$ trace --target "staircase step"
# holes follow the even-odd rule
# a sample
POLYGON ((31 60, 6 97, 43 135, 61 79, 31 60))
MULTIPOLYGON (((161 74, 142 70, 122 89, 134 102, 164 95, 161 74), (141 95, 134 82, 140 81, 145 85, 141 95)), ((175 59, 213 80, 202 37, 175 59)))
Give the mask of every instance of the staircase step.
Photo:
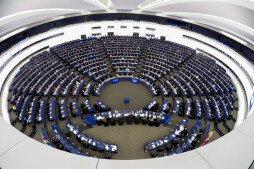
POLYGON ((146 44, 148 40, 146 40, 143 45, 141 49, 141 53, 138 59, 138 62, 136 63, 138 63, 136 67, 135 72, 137 75, 138 77, 140 75, 142 68, 145 62, 145 58, 147 51, 147 45, 146 44))

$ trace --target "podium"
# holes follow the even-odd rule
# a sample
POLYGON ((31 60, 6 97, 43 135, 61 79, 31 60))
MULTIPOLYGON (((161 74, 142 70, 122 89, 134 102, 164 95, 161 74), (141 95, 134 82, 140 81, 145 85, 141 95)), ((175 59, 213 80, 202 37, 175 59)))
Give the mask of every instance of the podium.
POLYGON ((130 100, 131 99, 127 96, 125 96, 124 99, 124 104, 128 104, 130 100))

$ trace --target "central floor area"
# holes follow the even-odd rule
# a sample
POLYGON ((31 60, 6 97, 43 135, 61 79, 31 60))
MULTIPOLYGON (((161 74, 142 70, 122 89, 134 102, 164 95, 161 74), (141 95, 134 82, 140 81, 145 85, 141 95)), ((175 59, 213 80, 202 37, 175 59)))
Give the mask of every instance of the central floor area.
MULTIPOLYGON (((159 138, 165 135, 173 129, 166 127, 162 126, 158 127, 151 127, 147 125, 126 125, 126 124, 122 126, 116 125, 118 126, 110 126, 106 127, 100 126, 96 126, 92 128, 85 131, 90 135, 106 142, 117 144, 119 147, 118 153, 114 154, 113 153, 113 158, 116 159, 145 159, 150 157, 150 156, 149 152, 145 153, 143 149, 144 144, 150 141, 152 141, 156 138, 159 138)), ((97 156, 100 156, 99 152, 97 156)))
POLYGON ((140 84, 133 83, 129 81, 120 81, 119 83, 107 85, 102 91, 100 97, 92 97, 92 96, 88 99, 90 99, 92 103, 99 99, 103 100, 112 110, 126 110, 135 109, 133 110, 141 109, 152 100, 152 95, 150 91, 144 86, 140 84), (127 104, 124 103, 124 97, 129 97, 130 102, 127 104))

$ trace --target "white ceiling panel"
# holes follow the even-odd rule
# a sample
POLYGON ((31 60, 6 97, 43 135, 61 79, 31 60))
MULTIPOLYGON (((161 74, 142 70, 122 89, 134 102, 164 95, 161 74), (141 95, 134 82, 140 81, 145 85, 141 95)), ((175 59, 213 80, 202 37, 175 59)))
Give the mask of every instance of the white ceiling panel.
POLYGON ((145 0, 111 0, 116 9, 120 10, 124 9, 122 10, 130 10, 135 9, 145 0))
POLYGON ((240 0, 242 1, 236 0, 146 0, 141 4, 142 10, 155 10, 155 8, 160 7, 171 5, 183 3, 206 2, 211 2, 215 3, 219 2, 223 3, 232 4, 248 8, 253 9, 254 7, 254 0, 240 0))
POLYGON ((8 18, 2 22, 0 22, 0 36, 5 34, 13 30, 15 30, 26 26, 27 25, 38 22, 42 21, 47 20, 50 18, 52 18, 63 15, 77 14, 78 13, 73 13, 71 12, 67 13, 63 11, 53 11, 49 12, 49 11, 47 12, 35 12, 31 15, 32 14, 24 15, 20 15, 12 18, 11 23, 8 18))
MULTIPOLYGON (((197 17, 206 15, 223 18, 236 22, 250 28, 254 29, 254 24, 253 20, 254 16, 254 0, 178 0, 52 0, 4 0, 0 0, 0 36, 14 29, 19 28, 31 23, 52 18, 51 17, 69 14, 82 14, 112 12, 127 12, 138 13, 140 12, 148 14, 166 16, 171 15, 171 13, 187 13, 196 15, 195 20, 199 20, 197 17)), ((202 21, 212 25, 216 22, 203 18, 202 21)), ((193 17, 194 15, 188 17, 193 17)), ((221 24, 222 28, 223 24, 221 24)))
POLYGON ((144 0, 141 5, 142 6, 143 6, 147 5, 156 1, 157 0, 144 0))
POLYGON ((178 12, 193 13, 197 13, 209 15, 217 16, 225 18, 236 21, 243 24, 248 25, 253 28, 254 28, 254 24, 253 20, 254 16, 254 11, 244 7, 232 4, 230 4, 219 2, 190 2, 186 3, 181 3, 161 6, 153 9, 152 11, 158 11, 159 13, 178 12))
POLYGON ((166 16, 170 17, 174 17, 175 16, 185 18, 190 20, 189 20, 194 22, 195 23, 199 23, 207 25, 208 24, 225 31, 236 35, 242 39, 243 39, 251 44, 254 44, 254 29, 238 22, 221 17, 216 16, 212 15, 201 14, 197 13, 177 12, 171 12, 166 16))
POLYGON ((78 10, 85 11, 102 10, 103 8, 97 5, 90 0, 89 0, 90 2, 82 0, 34 0, 18 0, 20 1, 14 0, 1 0, 0 3, 1 10, 0 11, 0 17, 1 17, 13 14, 13 13, 17 13, 25 11, 40 9, 63 9, 78 10))
POLYGON ((108 5, 109 0, 98 0, 106 6, 108 5))

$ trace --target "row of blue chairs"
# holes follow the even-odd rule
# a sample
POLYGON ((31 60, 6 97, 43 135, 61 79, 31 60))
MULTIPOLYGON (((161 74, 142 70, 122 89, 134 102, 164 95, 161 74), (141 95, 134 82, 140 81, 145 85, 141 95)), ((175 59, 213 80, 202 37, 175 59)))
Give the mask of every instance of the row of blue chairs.
POLYGON ((131 76, 134 72, 139 58, 141 53, 141 49, 145 41, 145 38, 127 36, 121 37, 123 36, 109 36, 107 37, 102 37, 101 40, 106 50, 107 55, 116 73, 120 74, 118 75, 122 75, 128 72, 131 76))
POLYGON ((118 148, 116 144, 111 144, 103 142, 90 136, 86 133, 82 131, 75 125, 70 121, 67 121, 66 124, 66 128, 77 137, 77 140, 82 143, 84 147, 89 148, 96 151, 102 152, 106 152, 117 153, 118 148))
POLYGON ((182 153, 193 149, 197 146, 196 145, 202 134, 201 127, 201 122, 198 121, 192 128, 185 139, 184 138, 183 142, 178 142, 177 146, 176 146, 166 153, 163 155, 167 156, 171 156, 170 155, 182 153))
POLYGON ((104 58, 106 57, 104 49, 102 44, 100 40, 91 38, 93 39, 80 40, 76 40, 62 44, 52 48, 51 51, 58 55, 61 59, 67 63, 73 68, 82 73, 83 75, 91 77, 92 79, 97 81, 101 80, 106 77, 110 74, 110 71, 105 63, 104 58), (100 79, 97 78, 100 76, 100 79))
MULTIPOLYGON (((156 100, 153 100, 144 107, 144 110, 149 111, 168 113, 177 114, 180 116, 185 116, 191 119, 195 118, 200 119, 204 117, 205 119, 210 121, 215 120, 215 122, 219 122, 223 120, 230 120, 232 116, 230 112, 236 109, 234 106, 234 97, 232 94, 230 97, 225 95, 224 97, 219 96, 213 97, 209 99, 204 98, 200 100, 198 99, 193 99, 185 98, 182 102, 178 99, 174 99, 172 104, 166 99, 162 102, 161 106, 156 100)), ((50 122, 58 120, 57 119, 58 116, 60 120, 65 120, 68 116, 68 108, 66 99, 61 100, 60 105, 53 97, 48 101, 44 99, 39 101, 38 98, 33 98, 32 100, 30 96, 24 97, 22 94, 18 99, 13 109, 19 116, 19 122, 31 124, 33 127, 36 122, 46 124, 46 116, 50 122)), ((106 112, 112 109, 101 100, 97 100, 95 105, 91 105, 88 99, 83 100, 80 107, 77 99, 72 99, 70 105, 71 113, 73 117, 79 116, 82 114, 93 114, 97 112, 106 112)))
POLYGON ((152 157, 154 157, 158 156, 159 152, 161 152, 165 150, 169 151, 170 150, 177 146, 179 143, 181 138, 185 137, 188 133, 188 127, 187 129, 188 120, 184 119, 171 131, 164 136, 156 140, 149 142, 144 145, 144 150, 145 152, 149 152, 152 157))
POLYGON ((55 123, 51 125, 52 130, 54 135, 57 139, 64 147, 66 150, 72 153, 79 155, 91 157, 91 155, 90 155, 86 152, 84 152, 79 149, 68 140, 62 131, 58 124, 55 123))
POLYGON ((154 126, 158 127, 160 125, 164 125, 168 123, 170 119, 170 115, 166 114, 162 112, 158 112, 139 110, 123 110, 119 111, 115 110, 116 111, 110 111, 98 113, 92 115, 84 116, 83 121, 91 126, 98 125, 102 125, 107 126, 111 125, 113 126, 117 124, 118 123, 119 125, 123 125, 125 121, 126 121, 128 125, 134 124, 132 123, 138 124, 142 123, 144 125, 149 124, 150 126, 154 126))
POLYGON ((97 84, 94 88, 94 94, 96 95, 100 95, 102 90, 104 90, 102 89, 108 85, 108 84, 113 83, 111 82, 115 79, 118 79, 120 81, 131 81, 132 79, 136 79, 138 82, 139 83, 145 86, 151 91, 154 96, 157 96, 158 94, 158 90, 154 87, 155 85, 144 79, 141 79, 136 77, 132 75, 120 75, 122 76, 112 77, 105 80, 100 83, 97 84))

